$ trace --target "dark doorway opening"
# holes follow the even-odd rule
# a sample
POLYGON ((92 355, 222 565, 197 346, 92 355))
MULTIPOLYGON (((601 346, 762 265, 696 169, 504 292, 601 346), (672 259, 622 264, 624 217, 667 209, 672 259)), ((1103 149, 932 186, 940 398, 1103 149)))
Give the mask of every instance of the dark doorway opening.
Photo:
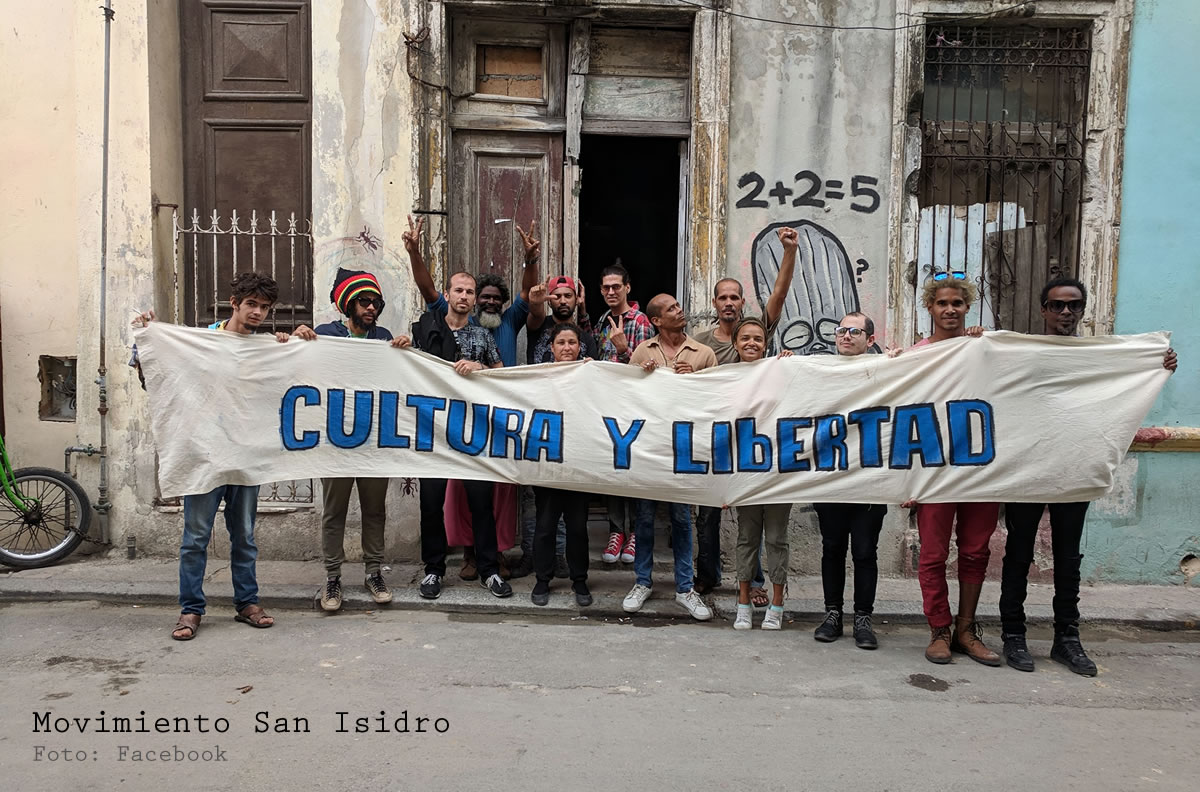
POLYGON ((638 302, 643 310, 654 295, 664 293, 675 295, 678 282, 678 238, 681 140, 669 138, 582 135, 580 154, 582 185, 580 196, 580 275, 585 287, 589 314, 597 321, 606 308, 599 290, 601 269, 618 261, 629 271, 631 287, 630 300, 638 302))

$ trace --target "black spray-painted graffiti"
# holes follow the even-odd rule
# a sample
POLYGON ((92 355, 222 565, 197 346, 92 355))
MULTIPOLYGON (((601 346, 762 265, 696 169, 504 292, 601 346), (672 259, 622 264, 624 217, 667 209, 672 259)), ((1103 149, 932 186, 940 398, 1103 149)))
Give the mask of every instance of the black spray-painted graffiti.
MULTIPOLYGON (((824 180, 812 170, 801 170, 794 175, 793 182, 798 185, 806 185, 802 192, 790 202, 792 206, 824 208, 827 201, 842 200, 848 196, 841 180, 824 180), (823 187, 825 191, 822 197, 818 197, 823 187)), ((850 197, 856 200, 849 207, 855 211, 868 214, 876 212, 881 207, 881 196, 875 188, 879 183, 878 177, 854 175, 850 183, 850 197)), ((735 208, 769 208, 771 203, 758 197, 766 185, 765 178, 753 170, 742 175, 737 182, 738 189, 749 188, 748 192, 735 202, 735 208)), ((777 181, 767 195, 777 200, 779 206, 785 206, 788 198, 797 192, 786 186, 783 181, 777 181)))
POLYGON ((770 223, 754 240, 750 259, 756 295, 760 305, 765 305, 778 275, 784 251, 776 230, 787 225, 798 232, 799 246, 792 288, 785 301, 775 344, 799 354, 832 354, 835 350, 835 329, 846 314, 861 310, 856 284, 869 267, 867 260, 858 259, 853 266, 842 242, 830 231, 810 220, 770 223))

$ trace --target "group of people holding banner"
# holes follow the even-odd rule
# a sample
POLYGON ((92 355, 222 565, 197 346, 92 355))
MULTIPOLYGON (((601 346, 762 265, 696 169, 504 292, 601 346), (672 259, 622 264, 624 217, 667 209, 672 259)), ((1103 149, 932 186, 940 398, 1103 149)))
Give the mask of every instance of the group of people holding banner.
MULTIPOLYGON (((722 364, 761 361, 768 352, 795 269, 799 235, 790 227, 777 230, 785 254, 761 318, 744 316, 743 285, 729 277, 714 286, 715 326, 689 336, 686 316, 676 297, 660 293, 642 308, 630 299, 630 274, 618 264, 603 269, 599 286, 607 309, 593 328, 585 309, 583 287, 567 275, 541 282, 537 270, 540 245, 533 227, 518 230, 526 252, 520 293, 509 305, 508 285, 495 275, 450 274, 444 294, 437 288, 420 252, 421 221, 410 221, 403 238, 416 284, 428 308, 407 334, 394 335, 378 323, 386 301, 373 273, 339 269, 330 297, 343 319, 277 336, 279 341, 335 336, 379 340, 401 348, 413 346, 449 362, 464 377, 483 369, 517 365, 518 332, 527 329, 527 363, 603 360, 686 375, 722 364)), ((591 606, 587 521, 590 494, 535 486, 532 516, 522 524, 521 557, 508 568, 501 550, 515 546, 520 497, 517 485, 425 478, 420 479, 421 597, 440 597, 450 545, 464 545, 463 579, 476 579, 495 597, 512 596, 507 578, 535 574, 532 603, 546 606, 554 577, 570 578, 576 604, 591 606)), ((1032 671, 1035 665, 1025 640, 1024 601, 1036 534, 1047 504, 1007 504, 1004 514, 1008 531, 1000 604, 1003 648, 1000 654, 987 647, 975 616, 1001 506, 997 503, 907 503, 914 510, 921 541, 919 580, 931 634, 925 656, 931 663, 948 663, 956 652, 983 664, 1032 671), (951 535, 957 536, 959 595, 957 613, 950 611, 946 574, 951 535)), ((702 597, 721 584, 720 508, 700 507, 694 545, 691 505, 608 496, 606 502, 610 532, 601 561, 633 563, 635 583, 622 602, 626 613, 638 612, 651 595, 656 511, 664 505, 670 520, 676 602, 698 621, 711 620, 714 611, 702 597)), ((835 642, 849 625, 858 648, 878 648, 872 620, 878 573, 876 548, 887 507, 879 504, 822 503, 815 506, 823 544, 821 563, 826 615, 813 633, 816 641, 835 642), (846 552, 853 560, 853 613, 846 619, 844 600, 846 552)), ((180 616, 172 635, 177 641, 194 638, 206 607, 201 585, 215 514, 224 500, 238 621, 265 628, 274 623, 258 604, 253 533, 257 487, 226 484, 209 493, 185 496, 180 564, 180 616)), ((738 537, 735 558, 738 592, 734 629, 752 629, 755 607, 766 607, 761 629, 782 630, 787 571, 789 504, 737 507, 738 537)), ((361 509, 364 586, 378 604, 393 598, 382 572, 387 478, 322 478, 322 552, 326 574, 320 605, 329 612, 341 608, 345 524, 351 493, 357 489, 361 509)), ((1080 542, 1088 503, 1049 504, 1055 581, 1053 658, 1083 676, 1097 673, 1079 639, 1080 542)), ((982 327, 967 327, 968 310, 979 298, 974 284, 961 272, 937 272, 922 288, 934 331, 917 346, 983 333, 982 327)), ((232 316, 212 329, 247 334, 258 330, 279 293, 274 281, 256 273, 241 273, 233 280, 232 316)), ((1040 299, 1045 334, 1075 335, 1086 304, 1086 288, 1078 279, 1058 278, 1044 285, 1040 299)), ((834 331, 838 355, 865 355, 875 344, 874 321, 855 311, 843 317, 834 331)), ((1178 361, 1168 348, 1162 365, 1173 372, 1178 361)))

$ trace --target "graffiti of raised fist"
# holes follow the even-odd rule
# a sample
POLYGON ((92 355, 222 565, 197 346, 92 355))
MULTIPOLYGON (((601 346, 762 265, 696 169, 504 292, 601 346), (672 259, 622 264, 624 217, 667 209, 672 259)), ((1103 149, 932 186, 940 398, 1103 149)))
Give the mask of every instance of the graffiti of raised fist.
POLYGON ((793 250, 798 248, 798 233, 795 228, 784 226, 777 230, 778 237, 785 250, 793 250))

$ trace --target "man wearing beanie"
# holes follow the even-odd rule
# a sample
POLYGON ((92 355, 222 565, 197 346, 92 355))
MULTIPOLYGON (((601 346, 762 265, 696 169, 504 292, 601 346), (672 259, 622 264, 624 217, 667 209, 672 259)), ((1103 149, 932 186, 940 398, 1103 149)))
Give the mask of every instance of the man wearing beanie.
MULTIPOLYGON (((341 567, 343 562, 346 518, 352 489, 357 487, 361 513, 361 546, 366 575, 364 585, 377 604, 391 603, 393 597, 381 573, 385 542, 385 503, 389 479, 369 477, 322 478, 322 555, 327 577, 320 599, 322 609, 331 612, 339 610, 342 604, 341 567)), ((345 317, 316 327, 316 335, 389 341, 395 346, 400 344, 386 328, 378 325, 378 318, 385 304, 377 279, 372 273, 338 268, 330 296, 331 301, 345 317)))

